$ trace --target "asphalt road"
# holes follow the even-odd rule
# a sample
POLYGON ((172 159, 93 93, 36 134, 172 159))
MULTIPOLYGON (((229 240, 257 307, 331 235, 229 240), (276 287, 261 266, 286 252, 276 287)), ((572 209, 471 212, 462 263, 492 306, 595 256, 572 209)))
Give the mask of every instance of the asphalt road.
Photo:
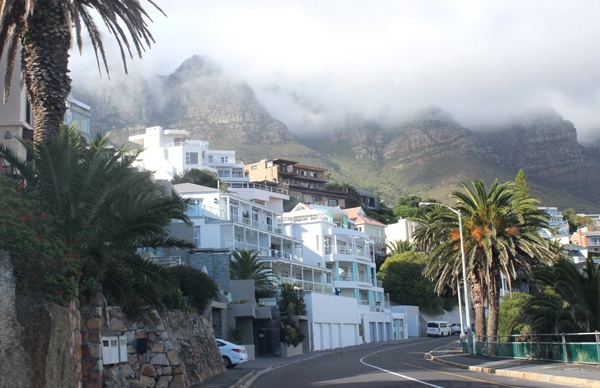
POLYGON ((332 387, 346 388, 359 387, 501 387, 548 387, 553 385, 547 382, 539 382, 508 377, 484 374, 434 363, 423 358, 425 353, 456 340, 453 336, 446 338, 421 338, 398 344, 390 344, 375 348, 358 349, 347 352, 327 354, 320 357, 283 366, 259 375, 252 379, 245 387, 262 388, 283 388, 332 387))

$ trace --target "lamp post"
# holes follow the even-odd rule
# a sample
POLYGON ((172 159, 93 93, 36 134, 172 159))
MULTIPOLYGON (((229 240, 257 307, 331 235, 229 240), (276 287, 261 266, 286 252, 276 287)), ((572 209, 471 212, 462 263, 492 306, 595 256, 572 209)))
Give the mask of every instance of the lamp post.
MULTIPOLYGON (((466 262, 465 255, 463 234, 462 227, 462 218, 460 210, 456 210, 449 206, 441 203, 425 202, 420 202, 419 206, 439 205, 444 207, 454 213, 458 216, 459 232, 462 264, 463 284, 464 289, 465 309, 466 322, 467 328, 466 332, 469 346, 469 354, 472 354, 471 326, 470 317, 470 307, 466 273, 467 275, 466 266, 466 262)), ((460 293, 460 289, 456 291, 460 293)))

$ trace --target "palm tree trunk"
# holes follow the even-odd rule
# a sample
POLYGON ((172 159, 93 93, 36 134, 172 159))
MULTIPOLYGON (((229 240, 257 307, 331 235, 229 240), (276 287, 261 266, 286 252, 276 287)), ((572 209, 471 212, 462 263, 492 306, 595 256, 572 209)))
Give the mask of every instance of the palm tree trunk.
POLYGON ((482 288, 482 285, 478 278, 474 275, 472 275, 471 280, 472 283, 471 288, 471 292, 475 313, 475 322, 476 342, 481 342, 484 340, 485 326, 486 328, 484 295, 482 288))
POLYGON ((69 50, 71 46, 71 38, 69 26, 70 22, 53 0, 37 0, 35 4, 34 13, 28 17, 29 26, 27 35, 23 37, 22 62, 28 94, 28 98, 32 108, 34 123, 34 139, 36 143, 42 139, 48 137, 56 136, 66 113, 66 101, 71 89, 71 80, 68 74, 68 68, 69 50))
POLYGON ((492 279, 488 287, 488 298, 489 312, 488 319, 487 336, 490 341, 495 341, 498 333, 499 304, 499 296, 500 274, 499 270, 494 269, 492 279))

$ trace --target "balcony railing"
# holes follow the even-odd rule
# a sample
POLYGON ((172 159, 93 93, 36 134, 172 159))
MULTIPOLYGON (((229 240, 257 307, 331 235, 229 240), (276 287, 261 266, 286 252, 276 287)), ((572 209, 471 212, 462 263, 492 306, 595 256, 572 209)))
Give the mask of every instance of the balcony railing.
POLYGON ((236 241, 234 244, 234 248, 237 250, 252 250, 258 252, 258 256, 262 258, 273 258, 291 261, 299 262, 303 262, 303 258, 301 256, 293 254, 292 252, 268 248, 242 242, 236 241))
POLYGON ((294 279, 287 277, 282 277, 281 280, 282 284, 291 284, 294 288, 301 289, 306 291, 310 291, 328 294, 333 294, 333 285, 325 283, 319 283, 294 279))

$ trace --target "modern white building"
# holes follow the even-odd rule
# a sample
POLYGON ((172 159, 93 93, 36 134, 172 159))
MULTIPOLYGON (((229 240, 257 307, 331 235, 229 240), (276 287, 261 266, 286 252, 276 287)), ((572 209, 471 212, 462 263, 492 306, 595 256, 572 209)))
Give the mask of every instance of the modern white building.
POLYGON ((155 180, 172 180, 175 176, 183 173, 188 170, 193 169, 207 170, 216 174, 219 179, 229 184, 238 183, 245 183, 249 181, 245 173, 244 163, 236 163, 235 151, 209 150, 209 142, 189 139, 189 131, 179 129, 165 129, 159 126, 147 128, 144 134, 129 137, 129 141, 140 145, 144 150, 134 165, 141 169, 154 172, 155 180))
MULTIPOLYGON (((385 229, 385 233, 386 245, 392 242, 401 241, 406 241, 413 242, 414 239, 413 236, 418 226, 418 223, 404 218, 400 218, 396 223, 386 225, 385 229)), ((388 251, 389 254, 389 249, 385 249, 388 251)))
MULTIPOLYGON (((352 228, 347 212, 340 208, 300 203, 291 211, 283 214, 283 223, 286 233, 304 242, 304 262, 319 267, 332 271, 335 294, 342 297, 355 299, 358 305, 358 313, 361 330, 360 342, 374 342, 392 340, 396 337, 393 331, 393 324, 389 301, 377 278, 373 247, 373 242, 367 234, 352 228)), ((311 329, 314 337, 321 338, 329 334, 321 332, 326 328, 313 323, 311 329)), ((340 338, 344 341, 351 341, 352 333, 349 328, 340 338)), ((398 314, 398 319, 404 319, 403 314, 398 314)))

